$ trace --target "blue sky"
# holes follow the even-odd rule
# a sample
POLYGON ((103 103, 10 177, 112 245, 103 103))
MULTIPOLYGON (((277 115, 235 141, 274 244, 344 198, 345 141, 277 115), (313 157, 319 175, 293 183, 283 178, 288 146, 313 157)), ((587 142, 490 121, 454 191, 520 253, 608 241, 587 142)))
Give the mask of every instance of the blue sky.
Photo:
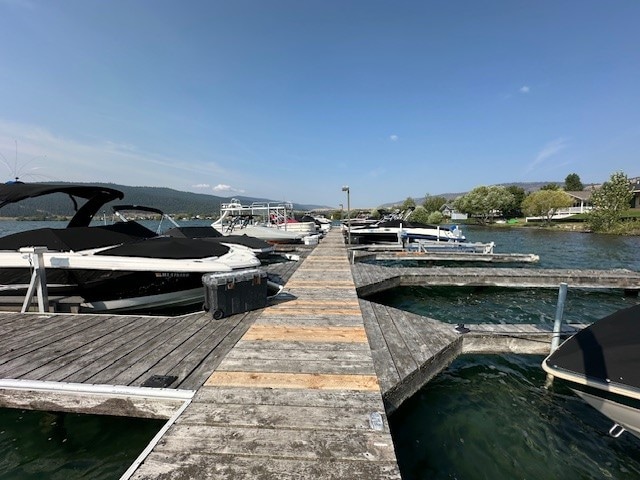
POLYGON ((601 182, 620 169, 630 176, 639 176, 640 126, 640 4, 637 0, 521 1, 234 0, 224 1, 109 0, 0 0, 0 168, 7 180, 16 175, 25 180, 105 181, 128 185, 158 186, 223 196, 244 195, 333 206, 347 202, 341 187, 349 184, 353 207, 372 207, 412 196, 467 191, 479 185, 532 181, 563 181, 568 173, 578 173, 584 183, 601 182))

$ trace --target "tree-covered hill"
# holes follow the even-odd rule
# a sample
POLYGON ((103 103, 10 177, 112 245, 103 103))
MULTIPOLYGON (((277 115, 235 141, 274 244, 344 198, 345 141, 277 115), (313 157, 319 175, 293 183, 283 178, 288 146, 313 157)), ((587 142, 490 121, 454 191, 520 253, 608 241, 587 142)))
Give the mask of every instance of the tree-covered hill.
MULTIPOLYGON (((229 202, 232 197, 224 197, 180 191, 168 188, 152 187, 128 186, 106 183, 91 183, 90 185, 104 186, 122 191, 124 196, 123 200, 111 203, 116 204, 127 204, 149 206, 158 208, 172 215, 180 215, 208 217, 218 217, 221 203, 229 202)), ((0 209, 0 217, 44 217, 67 216, 73 214, 73 204, 66 194, 55 194, 27 200, 14 204, 8 205, 0 209)), ((235 196, 243 204, 249 204, 253 202, 278 202, 273 200, 249 197, 235 196)), ((320 206, 293 203, 295 211, 307 211, 320 206)), ((111 204, 107 204, 105 210, 106 215, 111 214, 111 204)))

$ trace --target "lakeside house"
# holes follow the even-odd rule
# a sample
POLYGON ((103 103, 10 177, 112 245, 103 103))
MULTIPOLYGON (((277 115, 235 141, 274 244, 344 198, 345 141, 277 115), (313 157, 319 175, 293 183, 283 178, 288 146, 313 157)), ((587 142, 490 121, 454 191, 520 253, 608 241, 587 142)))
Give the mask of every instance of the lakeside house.
POLYGON ((454 207, 448 204, 444 204, 440 209, 441 212, 445 218, 449 218, 453 221, 454 220, 464 220, 468 219, 468 214, 456 211, 454 207))
POLYGON ((631 191, 633 193, 632 204, 632 208, 640 208, 640 178, 636 178, 632 180, 631 191))

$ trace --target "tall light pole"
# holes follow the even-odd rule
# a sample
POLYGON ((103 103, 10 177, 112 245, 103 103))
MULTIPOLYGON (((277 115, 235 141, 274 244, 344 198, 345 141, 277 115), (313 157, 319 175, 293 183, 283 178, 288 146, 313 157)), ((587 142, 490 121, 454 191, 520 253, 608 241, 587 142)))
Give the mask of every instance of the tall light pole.
POLYGON ((344 186, 342 187, 342 191, 347 193, 347 209, 348 229, 348 244, 351 245, 351 229, 350 208, 350 191, 349 186, 344 186))

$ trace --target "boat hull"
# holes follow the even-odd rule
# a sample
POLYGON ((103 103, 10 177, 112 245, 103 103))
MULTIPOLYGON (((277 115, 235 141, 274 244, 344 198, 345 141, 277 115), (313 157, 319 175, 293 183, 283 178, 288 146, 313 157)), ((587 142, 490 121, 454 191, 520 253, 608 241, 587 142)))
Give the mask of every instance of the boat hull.
POLYGON ((617 395, 612 395, 605 398, 601 393, 597 391, 589 392, 575 388, 574 387, 573 391, 581 397, 584 401, 632 434, 640 439, 640 401, 630 402, 628 398, 617 395))
POLYGON ((637 327, 640 317, 640 304, 617 312, 597 321, 568 339, 542 362, 542 367, 547 373, 568 383, 570 388, 591 405, 608 417, 614 422, 635 435, 640 437, 640 355, 640 332, 637 327))

